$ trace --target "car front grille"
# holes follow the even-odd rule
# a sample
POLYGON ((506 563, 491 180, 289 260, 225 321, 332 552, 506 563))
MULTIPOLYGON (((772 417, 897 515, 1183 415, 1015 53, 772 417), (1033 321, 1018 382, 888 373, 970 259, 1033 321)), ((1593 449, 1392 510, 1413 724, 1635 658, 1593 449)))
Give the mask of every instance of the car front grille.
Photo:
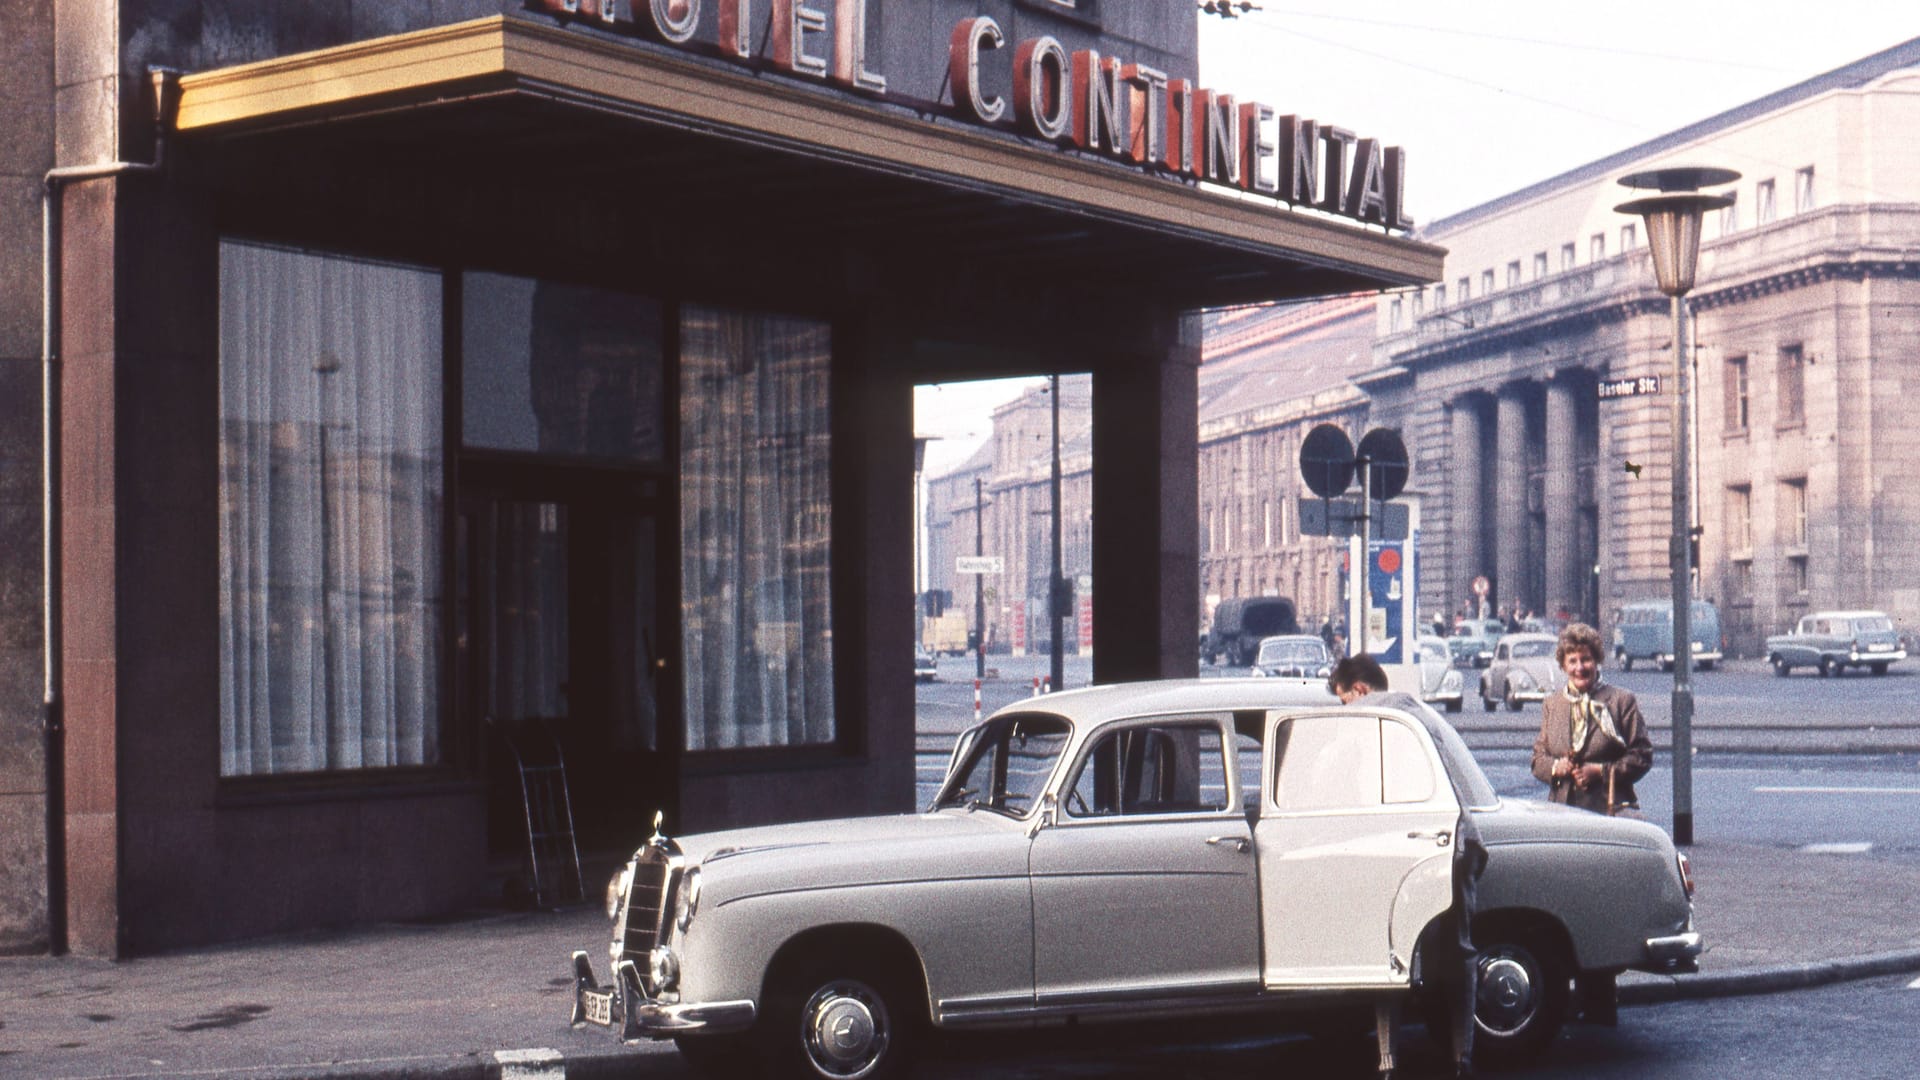
POLYGON ((648 955, 659 941, 664 926, 665 912, 674 877, 668 854, 657 847, 649 846, 638 852, 626 894, 622 898, 615 936, 624 957, 634 959, 644 971, 648 955))

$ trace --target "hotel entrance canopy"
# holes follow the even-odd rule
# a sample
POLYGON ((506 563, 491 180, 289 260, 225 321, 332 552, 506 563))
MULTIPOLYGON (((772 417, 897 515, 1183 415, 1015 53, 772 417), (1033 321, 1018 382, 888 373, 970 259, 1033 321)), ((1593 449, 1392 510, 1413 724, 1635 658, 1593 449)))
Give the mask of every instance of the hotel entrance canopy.
POLYGON ((1416 285, 1439 278, 1442 249, 1273 201, 1168 177, 943 115, 944 105, 905 105, 775 76, 712 57, 525 17, 494 17, 183 76, 173 132, 211 161, 249 161, 254 177, 353 167, 416 177, 458 172, 527 197, 640 212, 649 229, 678 240, 753 246, 760 255, 805 262, 805 253, 849 255, 870 272, 994 276, 998 283, 1113 299, 1131 295, 1174 310, 1416 285))

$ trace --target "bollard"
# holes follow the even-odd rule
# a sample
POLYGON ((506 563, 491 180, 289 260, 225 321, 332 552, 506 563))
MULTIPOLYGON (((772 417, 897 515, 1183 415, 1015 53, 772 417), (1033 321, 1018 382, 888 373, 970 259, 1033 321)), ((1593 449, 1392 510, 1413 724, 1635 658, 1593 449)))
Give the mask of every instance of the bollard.
POLYGON ((1040 686, 1041 679, 1037 676, 1034 676, 1032 683, 1031 696, 1037 696, 1041 693, 1040 686))
POLYGON ((1051 693, 1050 676, 1040 679, 1040 693, 1045 694, 1051 693))
POLYGON ((976 678, 973 682, 974 719, 977 724, 981 719, 982 711, 981 680, 976 678))

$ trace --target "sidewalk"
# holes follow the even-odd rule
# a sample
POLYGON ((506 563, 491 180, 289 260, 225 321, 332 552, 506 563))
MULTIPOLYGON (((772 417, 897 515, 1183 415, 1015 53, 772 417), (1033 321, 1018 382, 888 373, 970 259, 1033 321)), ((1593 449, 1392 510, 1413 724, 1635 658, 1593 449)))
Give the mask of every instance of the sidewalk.
MULTIPOLYGON (((588 909, 561 913, 487 914, 432 924, 392 925, 298 936, 117 963, 71 957, 0 957, 0 1078, 233 1076, 259 1080, 302 1078, 495 1078, 684 1075, 671 1043, 621 1047, 602 1030, 569 1029, 568 954, 578 947, 603 960, 608 926, 600 911, 588 909)), ((1699 974, 1675 977, 1623 976, 1622 1001, 1630 1006, 1687 997, 1782 990, 1848 978, 1920 970, 1920 864, 1877 857, 1702 843, 1690 849, 1698 880, 1697 922, 1710 947, 1699 974)))

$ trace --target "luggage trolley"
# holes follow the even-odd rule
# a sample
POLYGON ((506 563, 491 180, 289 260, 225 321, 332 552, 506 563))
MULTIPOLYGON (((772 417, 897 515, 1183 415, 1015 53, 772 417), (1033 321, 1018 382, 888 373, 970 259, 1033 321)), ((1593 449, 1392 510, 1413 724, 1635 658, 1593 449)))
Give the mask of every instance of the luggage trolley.
POLYGON ((534 905, 550 909, 586 901, 563 752, 556 737, 542 724, 535 722, 519 728, 517 733, 495 725, 515 760, 523 794, 534 905))

